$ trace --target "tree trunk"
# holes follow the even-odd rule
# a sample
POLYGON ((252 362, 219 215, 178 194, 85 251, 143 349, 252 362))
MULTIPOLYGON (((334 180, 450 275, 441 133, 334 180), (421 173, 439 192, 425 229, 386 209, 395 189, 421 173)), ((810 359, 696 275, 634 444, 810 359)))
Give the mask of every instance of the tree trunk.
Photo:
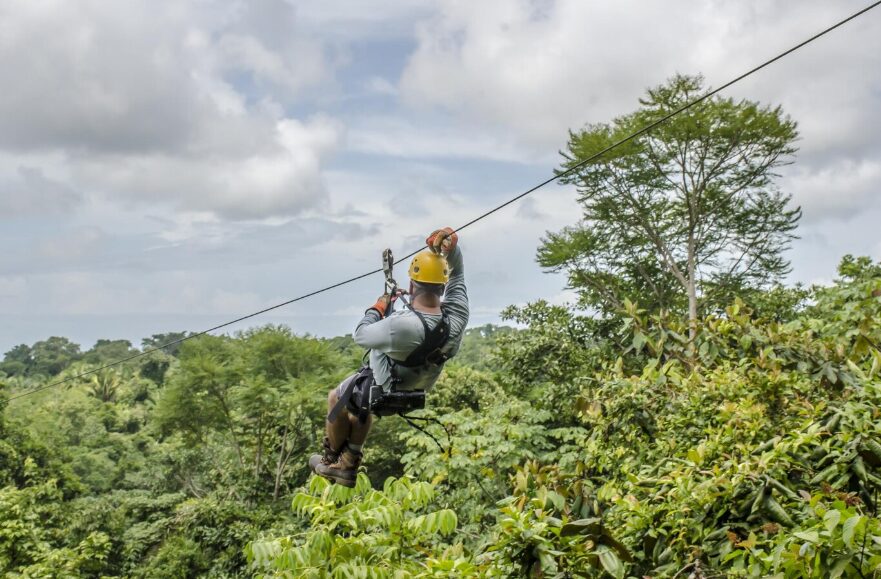
POLYGON ((263 450, 263 418, 262 415, 258 422, 256 446, 257 445, 255 460, 254 473, 255 483, 259 483, 260 472, 263 450))
POLYGON ((688 355, 693 366, 695 360, 695 345, 697 333, 697 307, 696 284, 696 267, 695 244, 693 236, 690 235, 688 243, 687 268, 687 289, 689 305, 688 304, 689 328, 689 332, 688 355))
POLYGON ((286 457, 290 418, 290 413, 287 418, 282 438, 276 467, 273 496, 273 500, 278 500, 282 475, 287 462, 286 457))
POLYGON ((224 397, 214 389, 212 389, 213 395, 217 398, 221 405, 227 425, 239 463, 240 467, 244 470, 246 467, 242 450, 235 434, 235 427, 232 419, 230 410, 224 397))

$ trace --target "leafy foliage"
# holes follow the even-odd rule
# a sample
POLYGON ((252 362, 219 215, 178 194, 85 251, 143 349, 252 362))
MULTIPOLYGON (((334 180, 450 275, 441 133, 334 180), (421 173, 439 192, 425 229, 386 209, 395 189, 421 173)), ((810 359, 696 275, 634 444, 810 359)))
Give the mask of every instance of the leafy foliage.
POLYGON ((462 556, 461 545, 448 548, 440 556, 426 556, 426 547, 436 547, 435 538, 449 535, 456 529, 457 517, 450 509, 430 510, 435 493, 431 484, 405 479, 388 478, 382 491, 373 490, 366 476, 361 474, 354 489, 332 485, 317 476, 310 481, 309 492, 298 493, 291 504, 295 512, 310 519, 309 529, 298 535, 250 543, 247 548, 248 559, 261 576, 403 578, 446 576, 453 572, 467 573, 472 567, 462 556))

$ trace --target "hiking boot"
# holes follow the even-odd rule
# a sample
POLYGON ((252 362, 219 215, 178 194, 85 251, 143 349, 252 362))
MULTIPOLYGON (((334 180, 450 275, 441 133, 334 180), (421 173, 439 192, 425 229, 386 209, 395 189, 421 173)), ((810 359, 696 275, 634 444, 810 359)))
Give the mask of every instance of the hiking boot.
POLYGON ((316 467, 320 464, 327 466, 337 462, 341 453, 341 450, 334 450, 330 444, 329 438, 325 437, 323 443, 323 454, 315 454, 310 457, 309 462, 309 467, 313 472, 317 472, 316 467))
POLYGON ((346 446, 340 455, 337 461, 331 464, 326 464, 320 461, 314 468, 315 473, 336 483, 348 487, 354 487, 356 482, 358 468, 361 462, 362 457, 362 453, 353 451, 346 446))

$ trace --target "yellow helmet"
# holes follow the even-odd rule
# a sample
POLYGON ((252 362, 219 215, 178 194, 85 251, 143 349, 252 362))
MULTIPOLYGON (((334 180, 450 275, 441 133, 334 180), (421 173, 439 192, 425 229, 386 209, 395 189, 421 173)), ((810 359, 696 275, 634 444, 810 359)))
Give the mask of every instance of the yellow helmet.
POLYGON ((439 284, 446 284, 449 279, 449 267, 446 258, 429 250, 424 250, 416 255, 411 262, 408 273, 411 280, 422 283, 439 284))

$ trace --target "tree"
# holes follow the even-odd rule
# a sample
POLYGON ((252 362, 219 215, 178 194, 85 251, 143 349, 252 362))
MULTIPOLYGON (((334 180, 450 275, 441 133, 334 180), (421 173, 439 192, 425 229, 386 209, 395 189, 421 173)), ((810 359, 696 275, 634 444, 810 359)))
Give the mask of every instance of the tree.
MULTIPOLYGON (((538 263, 551 270, 568 272, 570 285, 580 291, 583 304, 606 317, 621 309, 626 297, 653 311, 687 311, 690 341, 695 341, 699 311, 717 306, 738 290, 769 286, 790 270, 784 255, 800 217, 800 210, 789 208, 790 195, 782 193, 775 184, 776 169, 791 162, 797 135, 796 125, 780 108, 715 96, 576 170, 560 180, 577 186, 584 214, 581 223, 547 235, 538 252, 538 263)), ((579 132, 572 132, 561 170, 567 170, 619 140, 700 96, 705 91, 702 77, 680 75, 649 91, 636 111, 606 123, 591 125, 579 132)))
POLYGON ((35 375, 56 376, 73 363, 81 359, 80 346, 64 337, 51 337, 46 340, 37 342, 33 346, 31 352, 32 364, 29 370, 30 374, 35 375))
POLYGON ((3 361, 0 365, 0 370, 8 376, 25 375, 33 362, 31 348, 25 344, 21 344, 16 346, 6 353, 3 361))
POLYGON ((88 378, 89 393, 103 402, 110 402, 114 400, 121 384, 123 380, 122 374, 117 370, 113 368, 103 368, 90 375, 88 378))
POLYGON ((172 332, 168 333, 153 334, 150 338, 143 338, 141 342, 143 351, 152 350, 161 348, 161 351, 156 351, 141 359, 140 374, 160 385, 164 384, 167 372, 175 358, 179 357, 180 349, 183 343, 179 341, 190 335, 186 332, 172 332))
POLYGON ((161 350, 167 354, 177 357, 182 344, 181 340, 192 333, 186 332, 170 332, 168 333, 153 334, 150 338, 143 338, 141 342, 143 350, 155 349, 170 344, 161 350))
POLYGON ((82 361, 90 364, 99 365, 103 365, 127 358, 138 353, 138 350, 133 348, 130 341, 122 339, 117 340, 99 339, 93 347, 82 355, 82 361))

